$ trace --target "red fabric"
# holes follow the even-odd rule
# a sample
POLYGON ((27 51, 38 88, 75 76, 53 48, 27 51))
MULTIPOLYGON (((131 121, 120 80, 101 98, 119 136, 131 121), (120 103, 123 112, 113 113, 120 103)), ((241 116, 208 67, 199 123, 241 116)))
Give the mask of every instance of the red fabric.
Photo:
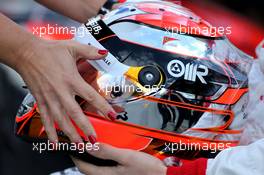
POLYGON ((206 175, 207 161, 208 159, 201 158, 196 160, 195 160, 191 162, 186 163, 179 167, 173 167, 175 166, 169 167, 167 169, 167 175, 206 175))

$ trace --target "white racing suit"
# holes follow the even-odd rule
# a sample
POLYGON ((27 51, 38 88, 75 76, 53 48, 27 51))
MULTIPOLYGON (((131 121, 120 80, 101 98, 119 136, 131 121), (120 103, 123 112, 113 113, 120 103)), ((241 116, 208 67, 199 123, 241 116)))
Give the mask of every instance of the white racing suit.
POLYGON ((264 175, 264 165, 263 167, 264 160, 264 101, 264 41, 258 46, 257 51, 258 59, 254 61, 251 70, 249 74, 249 102, 246 109, 247 117, 247 121, 242 135, 240 141, 240 146, 235 147, 227 149, 218 154, 218 156, 214 159, 209 159, 207 166, 206 175, 264 175))

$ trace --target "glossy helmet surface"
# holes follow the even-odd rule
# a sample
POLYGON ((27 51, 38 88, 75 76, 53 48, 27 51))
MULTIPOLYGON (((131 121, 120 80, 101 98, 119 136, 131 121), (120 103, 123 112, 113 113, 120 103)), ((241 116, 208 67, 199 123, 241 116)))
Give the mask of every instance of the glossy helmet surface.
MULTIPOLYGON (((213 149, 217 152, 220 144, 224 148, 236 145, 242 132, 243 120, 235 115, 242 107, 248 90, 247 75, 251 65, 252 59, 232 45, 225 36, 220 34, 208 23, 189 10, 181 6, 166 2, 140 2, 136 3, 127 3, 120 6, 103 17, 99 16, 91 19, 83 26, 85 32, 76 34, 75 40, 85 44, 91 44, 99 48, 110 50, 108 56, 103 60, 89 62, 97 71, 96 76, 92 83, 99 93, 105 97, 109 103, 120 108, 118 120, 114 122, 105 119, 86 108, 84 102, 81 105, 94 126, 98 136, 98 140, 119 147, 141 150, 159 157, 176 156, 185 158, 210 157, 213 149), (172 143, 179 146, 180 144, 191 145, 192 150, 184 151, 179 150, 173 153, 166 146, 172 143), (193 148, 195 144, 202 145, 214 145, 205 152, 201 146, 193 148)), ((25 99, 18 113, 16 121, 17 126, 16 131, 19 136, 33 138, 45 139, 47 137, 40 121, 36 105, 32 96, 28 95, 25 99)), ((57 128, 61 140, 67 141, 67 137, 57 128)), ((81 70, 83 76, 86 70, 81 70)), ((83 63, 88 66, 88 61, 83 63)), ((78 129, 81 135, 84 134, 78 129)))

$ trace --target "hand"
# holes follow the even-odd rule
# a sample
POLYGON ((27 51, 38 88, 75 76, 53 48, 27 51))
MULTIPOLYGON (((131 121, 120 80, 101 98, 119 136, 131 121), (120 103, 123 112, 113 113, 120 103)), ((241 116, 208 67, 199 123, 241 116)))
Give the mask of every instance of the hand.
POLYGON ((90 175, 166 175, 167 168, 159 159, 145 153, 126 149, 121 149, 113 147, 112 146, 100 143, 99 150, 88 151, 90 154, 96 157, 103 159, 108 159, 116 161, 120 165, 113 167, 99 167, 82 161, 74 158, 72 158, 74 162, 80 171, 85 174, 90 175))
POLYGON ((72 119, 84 133, 91 142, 96 142, 96 134, 88 118, 83 113, 79 105, 75 100, 75 96, 78 95, 84 99, 95 108, 97 108, 103 115, 110 117, 114 117, 115 113, 112 107, 88 84, 84 80, 78 72, 76 64, 76 61, 80 59, 91 59, 89 60, 101 59, 107 55, 107 51, 103 50, 99 50, 91 46, 80 44, 74 41, 50 41, 38 39, 25 50, 20 64, 16 65, 16 69, 21 75, 36 99, 41 116, 42 121, 46 132, 51 142, 57 142, 58 140, 54 124, 56 122, 60 128, 70 139, 73 143, 81 143, 83 142, 72 123, 72 119))

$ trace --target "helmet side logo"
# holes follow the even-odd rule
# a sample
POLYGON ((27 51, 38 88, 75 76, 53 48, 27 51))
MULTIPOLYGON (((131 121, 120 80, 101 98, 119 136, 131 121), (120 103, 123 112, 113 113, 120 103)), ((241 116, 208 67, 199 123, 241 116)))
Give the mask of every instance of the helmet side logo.
POLYGON ((185 72, 185 66, 181 61, 177 60, 173 60, 171 61, 170 61, 167 67, 169 74, 173 76, 174 77, 178 77, 176 78, 183 76, 185 72))
POLYGON ((167 66, 167 69, 170 75, 177 78, 184 76, 184 79, 187 80, 195 82, 197 78, 204 84, 208 84, 207 83, 203 77, 208 75, 208 69, 206 66, 193 63, 189 63, 185 65, 182 61, 178 60, 172 60, 172 62, 171 60, 167 66))

